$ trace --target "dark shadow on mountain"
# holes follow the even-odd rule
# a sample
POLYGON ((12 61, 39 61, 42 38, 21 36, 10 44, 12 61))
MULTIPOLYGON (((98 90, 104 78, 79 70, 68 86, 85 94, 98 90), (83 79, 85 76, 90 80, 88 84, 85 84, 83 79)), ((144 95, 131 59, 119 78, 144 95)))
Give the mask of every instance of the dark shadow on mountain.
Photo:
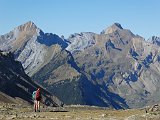
POLYGON ((71 44, 71 42, 69 40, 65 39, 64 38, 64 42, 69 43, 67 44, 71 44))
POLYGON ((152 59, 153 56, 151 52, 147 57, 146 55, 146 57, 142 63, 144 64, 147 69, 152 62, 153 62, 153 57, 152 59))
POLYGON ((105 73, 106 72, 102 69, 100 69, 97 73, 93 72, 94 73, 89 73, 91 77, 92 80, 100 79, 104 77, 105 73))
MULTIPOLYGON (((35 83, 27 76, 29 78, 23 78, 20 76, 14 76, 14 78, 12 78, 12 81, 8 80, 6 80, 6 83, 2 86, 0 87, 0 91, 8 95, 13 98, 18 98, 16 97, 23 99, 23 100, 28 102, 29 103, 33 104, 32 96, 32 92, 36 90, 38 88, 40 88, 40 86, 39 86, 35 83)), ((56 107, 60 105, 61 107, 61 104, 58 104, 54 101, 53 100, 50 93, 42 88, 41 87, 41 91, 43 98, 43 100, 45 104, 46 105, 50 106, 51 104, 56 107)))
POLYGON ((135 57, 140 56, 136 53, 138 52, 135 52, 131 47, 129 52, 134 59, 137 60, 139 60, 135 57))
POLYGON ((49 86, 47 87, 46 88, 53 93, 63 102, 68 105, 73 104, 83 104, 84 106, 85 102, 86 101, 84 101, 82 96, 81 93, 79 81, 79 77, 75 77, 72 79, 67 79, 56 83, 52 85, 52 87, 49 86))
POLYGON ((104 77, 105 73, 106 72, 102 69, 97 73, 96 72, 95 77, 99 79, 104 77))
POLYGON ((55 44, 56 44, 60 45, 64 50, 68 45, 64 40, 57 35, 55 34, 50 33, 46 33, 44 34, 41 30, 40 35, 39 37, 38 35, 38 42, 42 44, 45 44, 47 46, 51 46, 55 44))
POLYGON ((151 38, 151 42, 156 45, 160 46, 160 37, 154 36, 151 38))
POLYGON ((117 48, 115 46, 111 41, 110 39, 108 42, 107 40, 105 47, 106 45, 106 50, 110 50, 111 48, 119 51, 123 51, 121 50, 123 49, 117 48))
POLYGON ((81 80, 82 91, 85 102, 86 100, 86 105, 93 105, 103 107, 112 107, 116 109, 123 109, 128 108, 130 107, 126 104, 125 99, 122 98, 117 94, 110 92, 109 92, 108 88, 104 85, 105 86, 97 85, 93 84, 90 80, 87 79, 87 77, 83 76, 81 80), (105 92, 105 93, 103 92, 104 90, 105 92), (105 102, 104 100, 105 98, 105 102))
POLYGON ((159 63, 160 61, 160 55, 158 55, 157 60, 159 63))
POLYGON ((33 103, 31 96, 31 94, 28 94, 30 93, 26 91, 15 84, 7 84, 6 88, 4 85, 5 89, 6 90, 1 90, 2 92, 14 98, 18 97, 30 103, 33 103))
POLYGON ((129 84, 130 81, 135 82, 138 80, 138 74, 135 70, 134 72, 129 74, 129 76, 125 79, 128 84, 129 84))
MULTIPOLYGON (((110 102, 113 106, 115 109, 124 109, 129 108, 129 107, 126 102, 124 98, 121 97, 117 94, 113 93, 108 90, 106 90, 107 95, 105 94, 104 93, 104 97, 108 98, 110 102)), ((104 85, 103 89, 105 90, 106 88, 104 85)))
POLYGON ((138 80, 138 76, 137 72, 135 72, 131 74, 130 77, 132 78, 130 78, 132 82, 136 82, 138 80))
POLYGON ((68 51, 67 50, 65 51, 69 54, 70 58, 67 62, 71 65, 71 67, 75 68, 79 73, 80 71, 80 69, 77 65, 72 54, 68 51))

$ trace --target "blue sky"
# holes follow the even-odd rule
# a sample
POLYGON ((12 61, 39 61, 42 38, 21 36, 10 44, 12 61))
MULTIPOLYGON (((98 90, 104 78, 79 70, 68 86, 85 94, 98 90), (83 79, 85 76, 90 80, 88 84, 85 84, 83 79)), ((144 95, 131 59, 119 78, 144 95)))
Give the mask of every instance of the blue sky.
POLYGON ((134 34, 138 34, 148 39, 150 37, 153 35, 160 36, 160 0, 0 0, 0 35, 4 34, 8 32, 17 26, 23 24, 28 21, 32 21, 40 28, 45 32, 54 33, 59 35, 63 35, 67 38, 70 34, 74 33, 85 32, 91 32, 100 33, 102 30, 116 22, 120 23, 124 29, 125 28, 130 29, 134 34))

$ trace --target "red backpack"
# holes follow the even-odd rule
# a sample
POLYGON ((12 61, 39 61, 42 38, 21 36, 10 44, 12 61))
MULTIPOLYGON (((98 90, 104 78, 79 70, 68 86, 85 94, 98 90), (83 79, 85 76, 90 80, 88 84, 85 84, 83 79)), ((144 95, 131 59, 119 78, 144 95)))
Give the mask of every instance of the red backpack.
POLYGON ((41 100, 41 95, 40 90, 39 88, 36 92, 36 100, 41 100))

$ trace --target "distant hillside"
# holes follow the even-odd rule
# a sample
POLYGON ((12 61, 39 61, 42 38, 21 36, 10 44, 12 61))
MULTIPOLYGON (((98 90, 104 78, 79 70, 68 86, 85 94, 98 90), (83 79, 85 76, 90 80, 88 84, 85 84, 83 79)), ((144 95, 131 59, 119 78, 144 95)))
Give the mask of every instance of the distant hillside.
POLYGON ((52 95, 44 89, 31 80, 25 73, 23 68, 20 62, 14 60, 14 58, 13 54, 0 51, 0 101, 4 102, 13 103, 32 103, 32 92, 36 90, 39 86, 41 88, 43 101, 44 104, 52 106, 60 106, 61 104, 61 103, 56 97, 52 95))

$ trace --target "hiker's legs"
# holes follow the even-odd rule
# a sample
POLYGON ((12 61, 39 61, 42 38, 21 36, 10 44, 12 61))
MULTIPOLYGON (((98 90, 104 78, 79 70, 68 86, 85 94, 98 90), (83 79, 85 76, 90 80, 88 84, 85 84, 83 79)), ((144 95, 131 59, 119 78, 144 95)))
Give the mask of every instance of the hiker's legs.
POLYGON ((35 113, 37 110, 37 102, 38 101, 34 100, 34 107, 35 113))
POLYGON ((37 101, 37 110, 40 111, 40 101, 37 101))
POLYGON ((38 101, 36 99, 36 111, 38 111, 38 101))

